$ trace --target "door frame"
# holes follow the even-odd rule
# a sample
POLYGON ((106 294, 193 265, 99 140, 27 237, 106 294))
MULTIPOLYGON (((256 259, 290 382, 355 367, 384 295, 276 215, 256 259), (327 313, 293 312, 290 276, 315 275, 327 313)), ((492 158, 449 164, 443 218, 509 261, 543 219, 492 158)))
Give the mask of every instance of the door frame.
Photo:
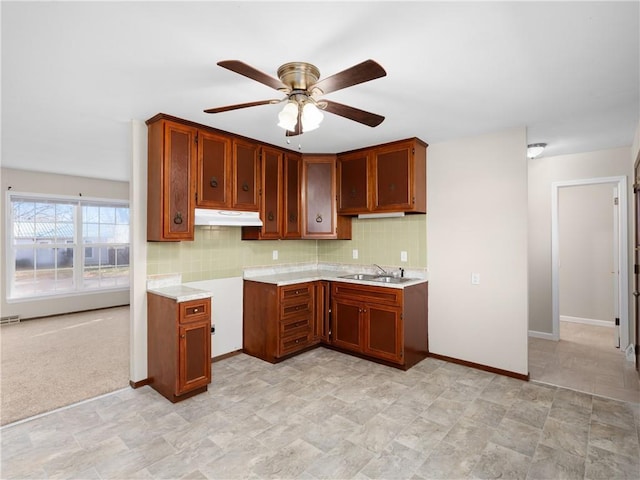
POLYGON ((561 188, 586 185, 607 184, 617 187, 618 193, 618 219, 618 260, 619 282, 617 300, 620 319, 620 334, 621 352, 629 345, 629 307, 627 296, 629 283, 628 272, 628 244, 627 181, 627 176, 606 177, 552 182, 551 223, 551 259, 552 281, 552 339, 557 341, 560 337, 559 332, 559 204, 559 193, 561 188))

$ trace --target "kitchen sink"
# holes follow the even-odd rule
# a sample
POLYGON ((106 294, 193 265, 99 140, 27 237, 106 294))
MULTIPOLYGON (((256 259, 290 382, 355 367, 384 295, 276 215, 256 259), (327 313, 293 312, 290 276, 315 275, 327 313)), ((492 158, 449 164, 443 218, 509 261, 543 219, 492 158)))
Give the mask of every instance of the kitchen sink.
POLYGON ((388 275, 384 275, 368 274, 356 273, 358 274, 351 274, 340 276, 338 277, 341 278, 356 280, 373 281, 373 282, 398 284, 414 280, 415 279, 403 277, 396 277, 388 275))
POLYGON ((355 274, 350 274, 337 277, 340 278, 350 279, 357 280, 365 280, 370 281, 374 280, 379 277, 377 276, 379 275, 371 274, 364 274, 359 273, 355 274))
POLYGON ((383 276, 377 276, 371 280, 383 283, 402 283, 414 280, 415 279, 403 277, 383 276))

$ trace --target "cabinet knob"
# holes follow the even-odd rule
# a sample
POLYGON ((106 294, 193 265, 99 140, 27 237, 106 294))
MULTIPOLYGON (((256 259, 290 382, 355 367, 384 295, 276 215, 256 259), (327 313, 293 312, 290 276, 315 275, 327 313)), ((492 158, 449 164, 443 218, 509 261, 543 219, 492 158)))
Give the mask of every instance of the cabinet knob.
POLYGON ((354 188, 352 188, 350 192, 350 197, 352 198, 356 198, 357 194, 357 190, 354 188))
POLYGON ((184 338, 186 338, 186 336, 187 335, 183 334, 179 337, 184 338))
POLYGON ((198 311, 198 309, 196 308, 194 308, 194 313, 197 313, 198 311))
POLYGON ((214 188, 217 188, 218 186, 218 180, 215 176, 211 178, 210 182, 210 186, 214 188))
POLYGON ((297 221, 297 218, 295 214, 291 213, 289 216, 289 220, 292 224, 293 223, 297 221))
POLYGON ((268 214, 268 219, 269 221, 273 221, 275 217, 272 211, 271 210, 268 214))
POLYGON ((242 190, 246 192, 249 191, 249 186, 247 182, 245 181, 242 185, 242 190))
POLYGON ((318 223, 322 223, 323 219, 321 214, 317 214, 315 221, 318 223))
POLYGON ((183 223, 183 221, 182 217, 181 212, 177 212, 173 220, 174 224, 178 224, 178 225, 183 223))

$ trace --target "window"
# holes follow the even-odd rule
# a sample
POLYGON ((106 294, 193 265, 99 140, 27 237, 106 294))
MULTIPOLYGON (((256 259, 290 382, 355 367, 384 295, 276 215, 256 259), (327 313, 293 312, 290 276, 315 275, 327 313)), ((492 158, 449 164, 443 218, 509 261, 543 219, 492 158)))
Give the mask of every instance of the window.
POLYGON ((129 204, 117 201, 83 200, 62 197, 46 198, 35 195, 11 193, 9 197, 8 234, 8 299, 17 299, 70 294, 103 290, 129 288, 129 204))

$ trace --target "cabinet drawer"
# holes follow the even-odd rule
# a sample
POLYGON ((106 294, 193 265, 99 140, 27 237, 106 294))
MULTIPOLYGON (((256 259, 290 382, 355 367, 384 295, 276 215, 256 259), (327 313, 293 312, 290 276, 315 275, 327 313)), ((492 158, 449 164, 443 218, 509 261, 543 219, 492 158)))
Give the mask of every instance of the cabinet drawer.
POLYGON ((305 297, 310 297, 313 291, 313 287, 312 283, 304 283, 300 284, 292 285, 284 287, 280 287, 280 300, 284 302, 287 301, 305 297))
POLYGON ((403 290, 401 289, 386 287, 380 287, 347 283, 332 282, 332 295, 341 296, 360 300, 365 302, 380 303, 398 306, 401 306, 403 301, 403 290))
POLYGON ((291 303, 281 304, 280 309, 280 321, 287 320, 293 318, 297 318, 304 317, 312 315, 313 311, 313 302, 310 297, 305 299, 301 299, 295 303, 291 303))
POLYGON ((280 339, 279 352, 280 356, 286 355, 302 349, 308 346, 310 342, 311 338, 310 332, 307 333, 295 335, 280 339))
POLYGON ((293 319, 279 322, 279 329, 280 337, 282 338, 294 335, 308 334, 311 330, 312 324, 312 316, 307 316, 303 318, 293 319))
POLYGON ((211 303, 210 299, 203 299, 201 300, 197 300, 180 303, 180 323, 191 322, 201 320, 206 317, 210 317, 210 307, 211 303))

